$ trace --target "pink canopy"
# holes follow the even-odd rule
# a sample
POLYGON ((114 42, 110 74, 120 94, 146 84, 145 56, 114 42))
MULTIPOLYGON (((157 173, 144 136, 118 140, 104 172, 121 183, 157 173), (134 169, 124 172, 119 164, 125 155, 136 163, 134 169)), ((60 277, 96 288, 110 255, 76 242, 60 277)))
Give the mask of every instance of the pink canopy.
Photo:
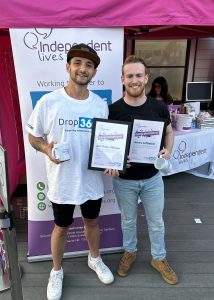
POLYGON ((14 28, 51 27, 55 28, 66 27, 104 27, 150 25, 191 25, 214 26, 214 0, 157 0, 153 1, 149 0, 124 0, 120 1, 116 0, 84 0, 78 1, 62 0, 64 1, 42 0, 33 1, 25 0, 11 0, 7 1, 0 1, 0 28, 14 28))
POLYGON ((11 46, 10 39, 8 33, 0 30, 0 142, 7 151, 8 164, 9 186, 9 193, 12 194, 17 186, 21 176, 25 174, 25 160, 23 140, 21 120, 17 87, 14 67, 11 46))
POLYGON ((153 1, 149 0, 82 0, 78 1, 64 0, 39 0, 35 1, 23 0, 0 0, 0 74, 2 74, 0 84, 0 134, 1 142, 8 152, 10 185, 10 193, 12 193, 19 181, 19 176, 25 173, 23 140, 22 137, 20 116, 18 102, 18 96, 12 60, 12 55, 8 28, 70 28, 87 27, 91 28, 96 27, 125 27, 125 35, 126 39, 144 39, 167 38, 194 38, 214 36, 214 0, 157 0, 153 1))

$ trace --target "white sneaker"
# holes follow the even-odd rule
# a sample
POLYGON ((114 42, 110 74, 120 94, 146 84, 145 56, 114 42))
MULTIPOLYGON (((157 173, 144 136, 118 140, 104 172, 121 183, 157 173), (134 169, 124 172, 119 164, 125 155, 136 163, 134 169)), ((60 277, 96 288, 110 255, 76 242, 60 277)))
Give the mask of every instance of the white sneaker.
POLYGON ((104 264, 100 256, 94 260, 91 259, 90 255, 88 255, 88 264, 89 268, 90 268, 95 271, 97 275, 101 282, 105 284, 109 284, 113 282, 114 281, 114 277, 112 273, 108 267, 104 264))
POLYGON ((47 289, 47 299, 50 300, 59 300, 61 299, 62 291, 63 273, 63 270, 61 267, 61 270, 57 271, 51 270, 48 284, 47 289))

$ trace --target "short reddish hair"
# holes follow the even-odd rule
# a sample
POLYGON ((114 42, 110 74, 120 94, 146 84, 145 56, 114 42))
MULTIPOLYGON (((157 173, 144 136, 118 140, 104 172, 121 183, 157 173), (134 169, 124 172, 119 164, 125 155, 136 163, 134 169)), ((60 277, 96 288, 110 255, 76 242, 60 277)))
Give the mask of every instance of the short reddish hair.
POLYGON ((123 75, 124 66, 128 64, 135 63, 142 63, 140 64, 144 65, 145 69, 145 74, 147 74, 147 69, 146 65, 144 61, 141 57, 138 57, 134 55, 131 55, 127 57, 124 62, 122 68, 122 73, 123 75))

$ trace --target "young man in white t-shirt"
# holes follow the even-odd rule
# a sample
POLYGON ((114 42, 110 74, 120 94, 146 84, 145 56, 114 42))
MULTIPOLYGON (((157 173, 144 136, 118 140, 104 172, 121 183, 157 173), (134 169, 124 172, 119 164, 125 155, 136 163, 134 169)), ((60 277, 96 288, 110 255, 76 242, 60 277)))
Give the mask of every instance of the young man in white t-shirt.
MULTIPOLYGON (((61 265, 69 227, 73 221, 73 213, 76 205, 80 205, 82 215, 84 223, 85 236, 88 242, 89 249, 88 262, 88 266, 96 272, 101 282, 108 284, 112 283, 114 279, 113 275, 109 269, 103 262, 99 254, 99 247, 100 233, 97 218, 99 215, 102 198, 104 194, 102 176, 101 172, 88 169, 88 161, 92 119, 96 117, 101 118, 108 118, 108 110, 107 103, 95 94, 91 92, 87 89, 88 84, 96 73, 96 69, 100 62, 100 58, 92 48, 84 44, 80 44, 72 47, 67 54, 67 60, 66 69, 69 75, 68 85, 64 88, 59 89, 43 96, 38 102, 31 115, 26 128, 29 133, 29 140, 33 148, 44 153, 49 187, 48 196, 52 203, 55 225, 51 238, 51 247, 53 262, 53 268, 51 271, 47 291, 47 296, 48 300, 57 300, 61 298, 62 291, 63 271, 61 265), (61 162, 52 155, 52 148, 56 142, 67 142, 69 145, 69 152, 71 159, 67 161, 61 162)), ((117 170, 107 170, 103 173, 107 175, 118 176, 117 170)))

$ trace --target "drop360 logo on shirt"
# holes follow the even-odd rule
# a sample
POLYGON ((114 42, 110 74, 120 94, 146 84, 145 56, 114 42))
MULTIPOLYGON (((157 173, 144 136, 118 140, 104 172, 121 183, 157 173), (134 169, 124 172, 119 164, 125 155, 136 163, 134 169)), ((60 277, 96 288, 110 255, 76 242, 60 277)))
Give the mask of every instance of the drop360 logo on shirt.
POLYGON ((91 118, 79 117, 79 120, 75 119, 76 120, 68 119, 59 118, 59 125, 69 125, 73 127, 80 128, 85 128, 90 129, 92 128, 93 118, 91 118))
POLYGON ((85 128, 90 129, 92 128, 93 119, 91 118, 89 118, 79 117, 79 126, 77 127, 81 128, 85 128))

